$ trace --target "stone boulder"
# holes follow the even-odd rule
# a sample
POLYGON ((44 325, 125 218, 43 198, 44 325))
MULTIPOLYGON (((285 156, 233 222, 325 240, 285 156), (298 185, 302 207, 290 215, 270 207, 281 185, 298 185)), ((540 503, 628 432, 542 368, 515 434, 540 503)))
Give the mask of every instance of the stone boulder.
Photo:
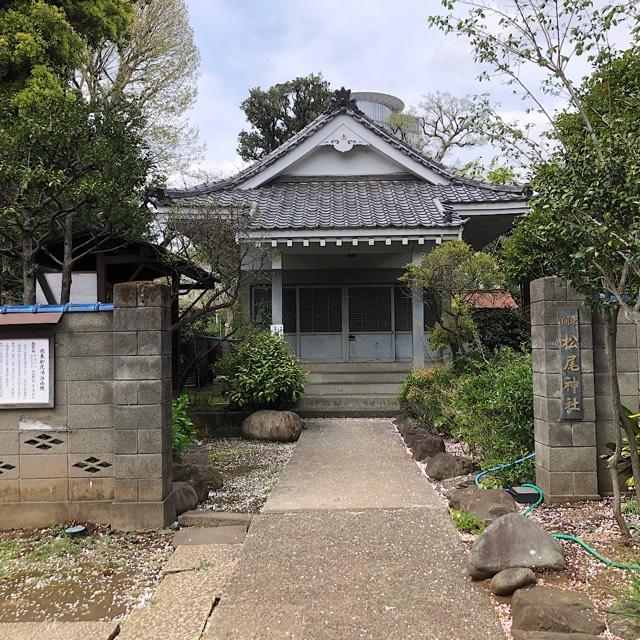
POLYGON ((608 630, 614 635, 625 640, 638 640, 640 637, 640 621, 631 615, 626 615, 624 611, 615 610, 617 611, 615 613, 611 613, 607 616, 608 630))
POLYGON ((404 438, 405 434, 408 429, 412 427, 411 423, 408 419, 404 418, 396 418, 393 422, 401 436, 404 438))
POLYGON ((218 490, 222 488, 224 484, 224 480, 222 475, 216 470, 207 464, 208 465, 199 465, 198 467, 200 472, 204 478, 210 491, 218 490))
POLYGON ((469 474, 474 470, 474 465, 470 460, 464 457, 442 452, 436 454, 427 461, 426 468, 426 472, 430 479, 437 481, 458 476, 469 474))
POLYGON ((284 442, 291 442, 295 441, 299 438, 302 428, 300 417, 296 413, 288 411, 260 410, 248 416, 243 422, 241 428, 241 433, 244 438, 262 440, 284 442))
POLYGON ((208 500, 209 488, 208 482, 200 467, 195 465, 189 464, 173 463, 173 479, 174 483, 187 483, 192 486, 197 496, 199 503, 208 500))
POLYGON ((535 574, 531 569, 525 568, 513 568, 503 570, 494 576, 491 580, 489 587, 492 593, 498 596, 507 596, 512 594, 517 590, 524 587, 530 586, 536 583, 537 579, 535 574))
POLYGON ((175 497, 176 509, 176 516, 196 508, 198 504, 198 497, 194 488, 188 482, 173 482, 173 492, 175 497))
POLYGON ((557 541, 534 522, 517 513, 510 513, 497 518, 474 543, 467 558, 468 571, 471 577, 478 580, 490 578, 504 569, 522 567, 560 570, 564 568, 565 564, 563 551, 557 541))
POLYGON ((445 479, 440 482, 440 486, 443 494, 448 500, 455 492, 465 488, 475 486, 475 481, 476 473, 471 473, 466 475, 456 476, 451 478, 445 479))
POLYGON ((596 636, 589 634, 558 633, 542 631, 533 631, 513 630, 511 632, 513 640, 600 640, 600 636, 596 636))
POLYGON ((418 461, 422 461, 437 454, 445 451, 445 444, 442 437, 434 435, 425 430, 416 433, 412 433, 410 445, 405 438, 405 444, 411 449, 413 458, 418 461))
POLYGON ((484 522, 485 525, 489 525, 499 517, 517 511, 517 507, 514 498, 502 489, 482 489, 472 486, 455 491, 449 498, 449 503, 450 507, 464 511, 473 513, 484 522))
POLYGON ((605 624, 598 619, 594 606, 589 597, 582 593, 571 591, 564 591, 558 588, 536 586, 538 587, 517 590, 512 599, 512 616, 513 620, 512 629, 569 634, 584 634, 597 636, 605 630, 605 624))

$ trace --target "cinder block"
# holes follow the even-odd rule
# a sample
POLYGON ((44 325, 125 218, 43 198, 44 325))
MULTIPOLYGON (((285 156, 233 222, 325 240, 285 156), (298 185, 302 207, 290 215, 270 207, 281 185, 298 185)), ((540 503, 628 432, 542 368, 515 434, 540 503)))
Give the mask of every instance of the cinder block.
POLYGON ((536 465, 548 470, 550 469, 550 447, 540 442, 535 441, 535 455, 536 465))
POLYGON ((12 480, 20 477, 20 455, 10 455, 2 454, 0 457, 0 480, 12 480))
POLYGON ((138 502, 138 479, 128 479, 114 478, 114 491, 115 501, 120 502, 138 502))
POLYGON ((73 430, 86 429, 100 429, 109 428, 114 425, 114 409, 112 404, 87 405, 69 405, 68 410, 68 420, 69 428, 73 430))
POLYGON ((536 484, 542 490, 545 495, 549 490, 549 480, 550 474, 548 470, 539 465, 536 460, 535 470, 536 484))
POLYGON ((104 429, 80 429, 71 431, 69 435, 69 453, 113 453, 114 449, 114 445, 113 428, 108 428, 104 429))
POLYGON ((617 348, 617 360, 618 372, 638 372, 639 369, 638 364, 638 348, 617 348))
POLYGON ((572 424, 563 422, 555 423, 549 423, 540 421, 536 421, 535 435, 536 441, 551 447, 563 447, 572 446, 572 424))
POLYGON ((19 433, 17 429, 15 429, 8 431, 0 431, 0 459, 6 455, 17 455, 19 452, 19 433))
POLYGON ((162 405, 141 405, 115 406, 114 411, 114 424, 117 429, 157 429, 162 427, 162 405))
POLYGON ((560 373, 561 359, 559 350, 541 349, 532 349, 532 359, 533 371, 543 373, 560 373))
POLYGON ((113 359, 111 356, 99 357, 86 357, 81 356, 66 358, 67 364, 67 380, 109 380, 113 378, 113 359))
POLYGON ((23 412, 22 410, 14 410, 4 409, 0 411, 0 430, 9 431, 18 430, 21 416, 23 412))
POLYGON ((596 427, 595 422, 591 421, 587 422, 578 422, 571 424, 572 434, 572 442, 574 447, 592 447, 596 446, 596 427))
POLYGON ((137 332, 133 331, 128 332, 121 332, 113 333, 113 355, 137 355, 138 351, 138 343, 137 332))
POLYGON ((65 428, 64 430, 22 430, 19 432, 20 450, 20 455, 35 455, 66 454, 68 451, 68 444, 69 432, 65 428))
POLYGON ((142 331, 138 332, 138 353, 141 355, 161 355, 166 352, 165 346, 166 336, 169 332, 157 330, 158 331, 142 331))
POLYGON ((20 475, 21 479, 39 479, 62 478, 67 478, 67 454, 46 454, 41 456, 27 455, 21 456, 20 463, 20 475))
POLYGON ((53 478, 49 479, 20 479, 20 498, 21 502, 56 502, 68 500, 68 480, 65 478, 53 478))
POLYGON ((118 356, 114 357, 114 378, 117 380, 149 380, 160 379, 166 377, 166 372, 170 371, 165 360, 165 356, 158 355, 154 356, 118 356))
POLYGON ((598 475, 596 471, 592 472, 580 472, 574 473, 574 478, 573 482, 574 486, 574 495, 591 496, 598 495, 598 475))
POLYGON ((72 381, 68 383, 69 403, 73 405, 90 404, 90 405, 101 404, 109 404, 113 403, 113 382, 108 380, 102 380, 98 381, 72 381))
POLYGON ((113 382, 114 388, 114 405, 136 405, 138 402, 138 392, 139 382, 135 380, 131 381, 127 380, 117 380, 113 382))
POLYGON ((69 499, 73 501, 112 501, 114 498, 114 482, 113 478, 69 478, 69 499))
POLYGON ((137 431, 138 447, 138 453, 162 453, 164 441, 163 436, 163 431, 158 428, 156 429, 141 429, 137 431))
POLYGON ((574 474, 570 472, 549 472, 548 487, 544 497, 550 499, 555 497, 557 502, 558 497, 571 497, 575 495, 574 488, 574 474))
POLYGON ((162 502, 113 502, 112 507, 112 525, 114 529, 126 531, 155 530, 164 528, 176 520, 175 498, 172 493, 162 502))
MULTIPOLYGON (((0 503, 5 502, 20 502, 20 481, 16 479, 12 480, 4 480, 0 475, 0 503)), ((4 526, 4 522, 0 521, 4 526)))
POLYGON ((145 381, 140 381, 138 385, 138 404, 159 404, 171 399, 171 378, 166 378, 161 380, 145 381))
POLYGON ((549 451, 549 465, 542 464, 551 472, 595 472, 597 469, 597 456, 595 447, 578 447, 577 446, 562 448, 551 448, 549 451))
POLYGON ((57 333, 55 343, 56 351, 56 355, 63 356, 109 356, 113 355, 113 341, 111 332, 105 331, 99 332, 57 333))
POLYGON ((169 307, 171 303, 171 295, 170 288, 166 285, 153 282, 145 282, 140 284, 138 291, 138 305, 146 307, 169 307))
POLYGON ((620 389, 620 394, 623 396, 640 396, 640 377, 637 372, 618 372, 618 382, 620 389))
POLYGON ((566 282, 556 277, 547 277, 534 280, 530 284, 530 294, 531 302, 562 300, 566 300, 567 292, 566 282))
POLYGON ((144 479, 161 478, 165 467, 163 463, 163 458, 161 454, 137 454, 133 455, 118 455, 115 459, 115 478, 144 479))
POLYGON ((531 341, 533 349, 559 349, 559 327, 552 325, 539 325, 531 327, 531 341))
POLYGON ((160 307, 138 307, 136 308, 115 308, 113 314, 113 331, 118 332, 141 331, 155 331, 163 328, 164 313, 164 309, 160 307))
POLYGON ((560 422, 561 408, 560 399, 556 398, 545 398, 538 396, 534 396, 534 415, 536 419, 549 422, 560 422))
POLYGON ((114 450, 116 455, 125 454, 134 454, 138 452, 137 445, 137 431, 130 429, 114 429, 114 450))
POLYGON ((120 283, 115 285, 113 291, 114 308, 129 308, 138 306, 138 289, 140 285, 140 282, 127 282, 125 283, 120 283))
POLYGON ((69 477, 93 479, 97 478, 114 476, 114 457, 112 453, 106 452, 91 452, 89 453, 70 453, 68 456, 68 473, 69 477))
POLYGON ((162 502, 166 496, 163 492, 163 483, 162 479, 150 479, 142 480, 138 480, 138 498, 140 502, 162 502))
POLYGON ((112 329, 112 312, 93 312, 89 313, 64 313, 57 327, 57 331, 62 332, 86 332, 103 331, 110 332, 112 329))

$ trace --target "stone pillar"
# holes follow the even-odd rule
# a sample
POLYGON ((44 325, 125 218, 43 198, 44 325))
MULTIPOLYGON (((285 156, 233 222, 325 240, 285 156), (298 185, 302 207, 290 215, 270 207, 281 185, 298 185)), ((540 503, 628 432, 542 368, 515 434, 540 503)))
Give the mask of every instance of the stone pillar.
MULTIPOLYGON (((424 296, 422 288, 418 287, 411 287, 412 307, 412 343, 413 365, 413 369, 420 369, 424 367, 425 363, 425 339, 426 339, 424 327, 424 296)), ((412 253, 412 263, 417 265, 421 263, 424 252, 414 250, 412 253)))
POLYGON ((272 258, 271 285, 272 296, 271 321, 271 325, 283 325, 283 320, 282 301, 283 297, 282 288, 282 265, 281 254, 277 253, 272 258))
POLYGON ((556 502, 599 498, 597 466, 595 407, 594 392, 593 341, 590 309, 583 303, 578 295, 559 278, 542 278, 531 283, 531 314, 536 470, 536 482, 543 491, 547 502, 556 502), (579 316, 579 332, 580 336, 582 420, 562 420, 562 370, 566 364, 561 356, 559 312, 563 309, 577 309, 579 316))
POLYGON ((159 529, 175 521, 175 505, 172 490, 171 413, 171 299, 169 286, 151 282, 133 282, 116 285, 114 289, 113 333, 114 411, 114 458, 115 498, 112 508, 112 525, 121 530, 159 529))

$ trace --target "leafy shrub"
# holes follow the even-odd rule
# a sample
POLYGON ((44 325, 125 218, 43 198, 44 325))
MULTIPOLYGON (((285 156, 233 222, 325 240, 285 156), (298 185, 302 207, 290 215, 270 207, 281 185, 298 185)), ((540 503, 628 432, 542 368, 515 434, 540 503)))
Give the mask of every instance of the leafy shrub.
POLYGON ((476 514, 456 509, 450 509, 450 513, 454 524, 459 531, 479 535, 484 531, 485 527, 484 522, 476 514))
POLYGON ((477 309, 473 311, 473 318, 476 330, 476 334, 483 348, 491 352, 495 351, 502 347, 508 347, 516 351, 522 350, 523 346, 527 348, 530 342, 529 321, 519 309, 505 308, 497 309, 477 309))
MULTIPOLYGON (((453 415, 452 433, 471 447, 480 465, 485 469, 514 460, 532 451, 534 443, 533 428, 533 397, 531 357, 504 347, 493 360, 481 366, 478 374, 464 376, 457 385, 451 396, 451 407, 453 415)), ((504 482, 512 482, 531 475, 533 470, 533 462, 530 461, 494 474, 504 482)))
POLYGON ((216 372, 227 377, 227 388, 225 394, 232 405, 244 409, 285 409, 294 405, 304 390, 306 376, 298 361, 283 338, 267 331, 252 334, 230 354, 217 363, 215 367, 216 372))
POLYGON ((400 408, 420 425, 438 431, 447 430, 447 423, 448 401, 458 375, 450 365, 423 369, 410 372, 404 380, 397 398, 400 408))
POLYGON ((197 436, 197 429, 187 413, 190 402, 189 397, 185 392, 172 402, 172 449, 174 455, 179 456, 183 454, 186 448, 197 436))

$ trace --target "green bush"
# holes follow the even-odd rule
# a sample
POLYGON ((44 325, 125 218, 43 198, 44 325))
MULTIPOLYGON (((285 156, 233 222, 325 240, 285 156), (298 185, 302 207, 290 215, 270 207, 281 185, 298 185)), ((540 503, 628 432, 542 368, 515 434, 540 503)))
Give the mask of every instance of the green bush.
POLYGON ((415 420, 418 424, 436 431, 448 431, 448 401, 458 376, 451 365, 444 366, 422 369, 410 372, 404 380, 397 398, 398 404, 404 413, 415 420))
POLYGON ((266 331, 252 334, 229 355, 216 364, 215 372, 228 378, 225 395, 233 406, 244 409, 287 409, 295 404, 304 390, 306 375, 285 340, 277 335, 266 331))
MULTIPOLYGON (((480 366, 478 373, 464 376, 457 385, 451 396, 452 424, 452 433, 471 447, 478 462, 484 469, 511 461, 531 452, 534 446, 533 425, 533 398, 531 357, 504 347, 493 360, 480 366)), ((531 475, 533 471, 533 460, 493 475, 507 484, 531 475)))
POLYGON ((503 347, 508 347, 516 351, 529 348, 530 340, 529 320, 519 309, 505 308, 497 309, 477 309, 473 311, 473 318, 476 330, 476 334, 483 348, 493 352, 503 347))
POLYGON ((467 512, 457 509, 450 509, 450 513, 454 524, 458 530, 462 532, 475 534, 479 535, 484 531, 485 527, 483 520, 481 519, 475 514, 471 512, 467 512))
POLYGON ((197 430, 194 424, 187 414, 187 410, 190 403, 189 397, 185 392, 172 402, 172 446, 173 454, 180 457, 184 452, 186 448, 197 436, 197 430))

